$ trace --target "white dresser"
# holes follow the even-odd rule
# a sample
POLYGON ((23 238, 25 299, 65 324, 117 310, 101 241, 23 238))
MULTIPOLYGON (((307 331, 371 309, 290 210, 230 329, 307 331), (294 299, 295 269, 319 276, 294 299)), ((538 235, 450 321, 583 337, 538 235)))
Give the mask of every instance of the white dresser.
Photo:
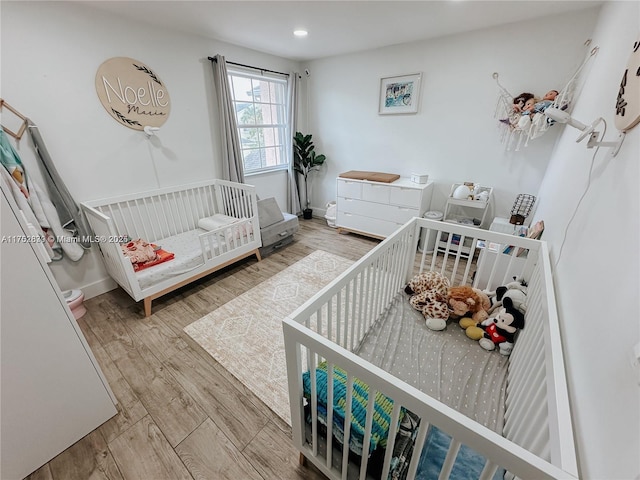
POLYGON ((433 188, 433 182, 422 184, 412 182, 407 178, 401 178, 391 183, 384 183, 365 180, 357 180, 337 177, 337 209, 336 226, 341 230, 354 232, 377 238, 385 238, 409 220, 415 216, 421 217, 429 209, 433 188))

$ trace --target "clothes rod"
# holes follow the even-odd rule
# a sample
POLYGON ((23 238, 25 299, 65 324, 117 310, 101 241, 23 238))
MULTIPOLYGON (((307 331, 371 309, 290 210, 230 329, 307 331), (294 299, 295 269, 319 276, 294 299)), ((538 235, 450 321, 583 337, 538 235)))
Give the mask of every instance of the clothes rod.
MULTIPOLYGON (((288 73, 280 72, 262 68, 252 66, 233 62, 227 61, 225 63, 251 69, 258 70, 262 72, 267 72, 286 76, 290 76, 289 75, 288 73)), ((215 62, 217 61, 215 57, 208 57, 209 61, 215 62)))

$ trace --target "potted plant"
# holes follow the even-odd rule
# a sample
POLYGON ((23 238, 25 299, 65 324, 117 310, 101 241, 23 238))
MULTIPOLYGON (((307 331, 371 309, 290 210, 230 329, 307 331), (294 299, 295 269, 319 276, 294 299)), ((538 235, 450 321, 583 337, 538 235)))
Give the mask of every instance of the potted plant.
POLYGON ((294 169, 297 173, 301 174, 304 180, 304 188, 305 194, 304 198, 305 206, 303 210, 303 218, 308 219, 312 218, 312 209, 310 208, 309 189, 308 185, 309 181, 309 174, 313 171, 319 170, 321 166, 326 161, 326 156, 322 154, 316 154, 311 134, 304 135, 300 132, 296 132, 293 143, 294 149, 294 169))

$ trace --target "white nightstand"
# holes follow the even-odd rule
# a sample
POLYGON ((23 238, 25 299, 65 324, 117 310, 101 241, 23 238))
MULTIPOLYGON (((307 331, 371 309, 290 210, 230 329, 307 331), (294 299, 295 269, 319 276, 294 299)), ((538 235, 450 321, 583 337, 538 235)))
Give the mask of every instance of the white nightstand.
MULTIPOLYGON (((478 263, 483 262, 487 263, 483 269, 484 275, 478 279, 483 284, 488 280, 492 268, 485 268, 491 266, 497 262, 493 278, 492 284, 488 286, 488 290, 493 290, 498 286, 513 280, 514 273, 521 272, 527 259, 526 254, 512 258, 509 254, 504 253, 508 245, 496 245, 491 248, 485 248, 481 251, 478 259, 478 263)), ((490 230, 503 233, 514 234, 517 226, 510 223, 508 218, 496 217, 491 224, 490 230)))
POLYGON ((500 217, 495 217, 490 226, 489 230, 498 232, 502 233, 513 234, 515 233, 515 225, 509 223, 509 219, 500 217))

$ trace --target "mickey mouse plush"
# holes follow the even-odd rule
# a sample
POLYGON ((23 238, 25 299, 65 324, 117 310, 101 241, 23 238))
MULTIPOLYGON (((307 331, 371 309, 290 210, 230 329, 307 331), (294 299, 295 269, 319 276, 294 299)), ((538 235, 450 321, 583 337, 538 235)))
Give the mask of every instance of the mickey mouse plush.
MULTIPOLYGON (((508 297, 502 298, 502 307, 495 311, 494 315, 481 323, 481 327, 484 331, 482 338, 479 339, 479 343, 482 348, 490 351, 495 349, 497 344, 502 355, 509 355, 512 351, 517 330, 524 328, 524 314, 514 307, 513 301, 508 297)), ((467 335, 469 335, 469 329, 467 329, 467 335)))

